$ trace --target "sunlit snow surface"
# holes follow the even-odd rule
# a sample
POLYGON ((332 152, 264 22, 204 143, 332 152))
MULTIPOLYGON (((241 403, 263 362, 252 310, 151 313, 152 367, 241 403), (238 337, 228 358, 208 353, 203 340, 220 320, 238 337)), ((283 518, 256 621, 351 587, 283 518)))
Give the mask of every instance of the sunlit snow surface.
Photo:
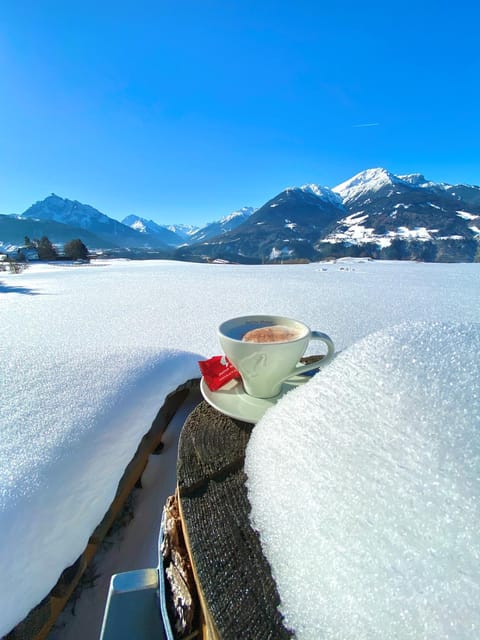
POLYGON ((455 638, 477 640, 480 636, 480 324, 407 323, 370 335, 347 349, 309 383, 289 394, 261 420, 254 430, 248 446, 245 465, 254 524, 259 528, 264 550, 272 566, 286 620, 300 639, 355 640, 455 638))
POLYGON ((215 327, 226 318, 251 313, 268 313, 298 317, 314 328, 330 333, 338 349, 343 349, 371 332, 405 320, 430 320, 476 322, 480 320, 480 265, 438 265, 344 261, 328 265, 263 266, 193 265, 184 263, 116 261, 88 266, 32 266, 21 275, 0 274, 0 637, 25 616, 51 589, 63 569, 77 559, 108 507, 126 465, 169 391, 197 373, 197 354, 207 357, 219 353, 215 327))

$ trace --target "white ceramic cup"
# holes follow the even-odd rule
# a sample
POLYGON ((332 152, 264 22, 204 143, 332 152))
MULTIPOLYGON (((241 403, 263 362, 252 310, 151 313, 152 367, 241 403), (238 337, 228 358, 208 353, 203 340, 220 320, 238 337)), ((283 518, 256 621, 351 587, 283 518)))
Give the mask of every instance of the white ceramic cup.
POLYGON ((269 315, 252 315, 234 318, 223 322, 218 329, 219 340, 225 355, 240 373, 246 393, 256 398, 270 398, 279 394, 284 381, 294 376, 316 369, 330 361, 334 354, 334 344, 329 336, 319 331, 311 331, 309 327, 300 321, 281 316, 269 315), (286 328, 295 334, 293 338, 285 341, 265 342, 248 342, 241 340, 246 332, 255 327, 264 327, 278 325, 286 328), (310 340, 319 340, 325 343, 328 352, 322 361, 300 366, 299 360, 304 355, 310 340))

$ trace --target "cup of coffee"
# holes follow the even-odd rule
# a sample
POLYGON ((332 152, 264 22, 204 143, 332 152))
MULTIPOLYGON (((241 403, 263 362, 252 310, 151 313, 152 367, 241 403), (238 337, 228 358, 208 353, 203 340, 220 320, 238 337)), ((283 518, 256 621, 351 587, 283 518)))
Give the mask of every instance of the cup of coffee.
POLYGON ((332 359, 334 352, 334 345, 330 337, 324 333, 312 330, 302 322, 282 316, 268 315, 252 315, 234 318, 223 322, 218 329, 219 340, 225 354, 229 360, 240 373, 246 393, 256 398, 272 398, 280 393, 283 382, 290 378, 323 366, 332 359), (327 354, 321 361, 301 366, 298 361, 304 355, 310 340, 320 340, 327 346, 327 354))

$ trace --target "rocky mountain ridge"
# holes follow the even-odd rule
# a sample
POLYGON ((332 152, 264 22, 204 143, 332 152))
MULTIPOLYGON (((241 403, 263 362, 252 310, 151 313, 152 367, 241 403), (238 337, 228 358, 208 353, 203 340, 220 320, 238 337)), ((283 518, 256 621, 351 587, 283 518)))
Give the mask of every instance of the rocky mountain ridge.
POLYGON ((233 261, 318 260, 329 256, 352 255, 369 255, 373 257, 411 258, 472 261, 477 253, 480 234, 480 186, 452 185, 427 181, 421 174, 395 175, 382 168, 365 170, 331 189, 317 185, 287 188, 260 208, 244 223, 235 230, 206 242, 178 250, 183 259, 228 259, 233 261))

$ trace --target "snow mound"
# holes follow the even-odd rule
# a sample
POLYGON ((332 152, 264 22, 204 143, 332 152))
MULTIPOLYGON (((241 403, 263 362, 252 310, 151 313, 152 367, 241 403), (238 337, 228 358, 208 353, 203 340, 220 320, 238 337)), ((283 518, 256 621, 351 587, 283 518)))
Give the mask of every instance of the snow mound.
POLYGON ((12 354, 1 366, 5 377, 0 389, 0 422, 2 429, 0 449, 0 572, 3 587, 0 602, 0 637, 27 615, 30 609, 40 602, 55 584, 63 569, 73 563, 83 551, 91 534, 107 512, 124 471, 168 394, 189 379, 198 376, 198 355, 181 351, 133 346, 116 347, 86 344, 81 347, 59 343, 46 343, 42 354, 43 368, 40 381, 38 370, 26 364, 25 353, 12 354), (18 371, 23 373, 20 385, 18 371))
POLYGON ((306 385, 290 393, 259 422, 250 438, 245 465, 254 526, 258 529, 280 593, 282 611, 299 639, 354 640, 440 638, 477 639, 480 635, 480 542, 479 481, 480 455, 480 363, 480 324, 406 323, 366 337, 338 355, 334 361, 306 385))

